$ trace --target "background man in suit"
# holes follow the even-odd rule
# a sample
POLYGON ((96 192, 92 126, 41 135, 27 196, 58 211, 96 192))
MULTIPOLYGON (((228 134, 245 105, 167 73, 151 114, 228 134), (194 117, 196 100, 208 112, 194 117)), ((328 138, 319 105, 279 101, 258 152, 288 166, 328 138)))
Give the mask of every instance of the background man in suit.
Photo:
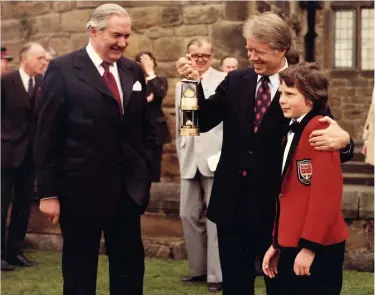
MULTIPOLYGON (((282 158, 282 138, 284 134, 284 126, 290 122, 284 117, 279 104, 279 72, 287 66, 285 55, 290 48, 292 39, 289 27, 280 17, 272 13, 268 12, 250 18, 244 25, 243 34, 246 39, 249 60, 254 64, 252 68, 230 72, 211 97, 206 100, 202 87, 198 86, 199 112, 199 124, 202 132, 208 131, 223 121, 223 143, 221 157, 217 168, 207 217, 216 224, 218 229, 220 260, 223 273, 223 295, 254 294, 254 286, 252 282, 255 278, 254 261, 257 256, 262 261, 271 239, 275 213, 275 196, 279 189, 282 158)), ((350 159, 353 152, 353 145, 348 134, 344 131, 331 119, 325 118, 321 121, 330 123, 326 130, 315 130, 312 134, 312 145, 321 150, 342 149, 342 160, 350 159)), ((188 55, 178 60, 177 67, 180 74, 184 76, 190 74, 195 81, 200 79, 194 60, 188 55)), ((267 294, 278 294, 268 279, 266 278, 267 294)))
POLYGON ((7 73, 9 70, 9 68, 8 63, 12 61, 13 59, 13 57, 8 55, 6 47, 1 46, 1 70, 0 74, 2 75, 7 73))
POLYGON ((22 247, 27 228, 30 210, 33 198, 34 170, 32 155, 32 148, 36 126, 36 113, 35 106, 40 96, 42 79, 40 75, 45 63, 45 50, 39 43, 27 43, 22 48, 20 52, 21 65, 19 70, 8 73, 1 78, 1 189, 2 196, 1 209, 1 269, 6 271, 14 269, 12 265, 21 266, 34 266, 33 262, 28 260, 22 253, 22 247), (12 210, 7 243, 5 237, 5 230, 9 206, 12 201, 12 210))
POLYGON ((231 71, 239 69, 238 68, 238 61, 235 57, 231 56, 224 56, 226 57, 222 58, 220 65, 220 70, 223 72, 227 73, 231 71))
MULTIPOLYGON (((180 115, 179 108, 181 92, 181 83, 176 83, 176 144, 180 167, 181 183, 181 191, 180 214, 182 221, 190 269, 190 275, 186 277, 182 277, 182 281, 186 282, 207 281, 209 290, 215 292, 221 289, 222 276, 219 258, 218 249, 217 232, 215 224, 206 219, 205 212, 210 199, 214 173, 209 167, 207 162, 208 158, 220 152, 222 143, 222 123, 210 131, 198 137, 179 137, 179 127, 180 115)), ((193 39, 188 44, 187 49, 193 60, 196 62, 198 71, 202 78, 202 86, 206 97, 212 95, 217 87, 225 77, 226 73, 219 72, 211 67, 213 59, 213 52, 211 43, 203 39, 193 39)))
POLYGON ((38 186, 38 194, 41 198, 40 210, 56 223, 60 218, 60 225, 64 241, 63 246, 62 268, 64 280, 63 295, 95 295, 99 245, 102 232, 104 232, 109 262, 110 282, 110 295, 127 294, 139 295, 143 293, 144 257, 140 226, 140 215, 144 212, 149 200, 150 179, 148 173, 156 137, 148 118, 145 79, 140 65, 122 56, 131 33, 131 20, 127 12, 118 4, 104 4, 95 9, 88 21, 87 28, 90 38, 87 46, 79 50, 52 60, 46 72, 42 105, 38 123, 35 152, 38 186))

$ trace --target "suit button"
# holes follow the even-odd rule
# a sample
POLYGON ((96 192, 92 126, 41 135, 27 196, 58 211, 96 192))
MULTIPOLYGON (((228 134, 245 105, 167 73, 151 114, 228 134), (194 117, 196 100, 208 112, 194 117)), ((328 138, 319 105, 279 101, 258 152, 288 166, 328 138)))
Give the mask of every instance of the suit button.
POLYGON ((280 198, 284 197, 284 195, 280 193, 278 196, 280 198))
POLYGON ((117 160, 118 164, 122 164, 122 160, 120 159, 117 160))

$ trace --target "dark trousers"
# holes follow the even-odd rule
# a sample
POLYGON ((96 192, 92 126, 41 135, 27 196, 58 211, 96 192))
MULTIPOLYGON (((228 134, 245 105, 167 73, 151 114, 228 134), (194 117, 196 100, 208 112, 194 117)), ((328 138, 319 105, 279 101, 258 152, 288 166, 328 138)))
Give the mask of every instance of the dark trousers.
POLYGON ((111 295, 143 295, 144 259, 144 251, 141 238, 140 219, 139 207, 128 197, 126 200, 120 200, 116 210, 109 216, 104 218, 80 216, 70 216, 65 212, 62 204, 60 223, 62 233, 64 241, 63 246, 62 268, 63 272, 64 286, 63 295, 94 295, 96 291, 97 268, 100 240, 103 231, 105 240, 109 264, 110 292, 111 295))
MULTIPOLYGON (((264 255, 271 243, 271 234, 266 238, 255 235, 250 228, 241 223, 234 223, 232 226, 223 228, 218 227, 218 234, 219 252, 223 278, 223 295, 255 295, 254 284, 256 276, 255 265, 256 256, 262 262, 264 255)), ((274 288, 274 281, 265 276, 264 278, 268 295, 276 294, 274 288)))
POLYGON ((162 157, 163 147, 161 146, 157 146, 157 147, 154 151, 153 160, 150 168, 151 180, 153 182, 160 182, 161 174, 161 167, 162 157))
POLYGON ((314 260, 310 268, 311 276, 296 276, 293 270, 294 262, 297 255, 301 249, 299 248, 281 248, 279 263, 278 267, 279 273, 277 283, 278 295, 318 295, 339 295, 341 291, 343 278, 343 272, 342 268, 344 259, 345 246, 345 242, 325 247, 316 253, 314 260))
POLYGON ((34 179, 34 168, 32 162, 31 154, 28 154, 20 167, 14 168, 1 168, 1 252, 2 259, 13 257, 21 253, 28 224, 31 207, 33 199, 34 179), (12 209, 8 231, 8 238, 6 243, 5 233, 7 217, 10 204, 12 202, 12 209))

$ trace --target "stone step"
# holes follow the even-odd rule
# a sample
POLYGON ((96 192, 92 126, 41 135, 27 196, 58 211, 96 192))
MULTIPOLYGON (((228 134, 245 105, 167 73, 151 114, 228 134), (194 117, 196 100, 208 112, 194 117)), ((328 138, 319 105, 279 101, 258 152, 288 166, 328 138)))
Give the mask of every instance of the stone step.
POLYGON ((374 184, 374 177, 372 174, 360 173, 343 173, 344 184, 357 185, 373 186, 374 184))
POLYGON ((362 173, 374 175, 374 167, 364 162, 356 161, 349 161, 349 162, 342 164, 342 169, 343 173, 362 173))

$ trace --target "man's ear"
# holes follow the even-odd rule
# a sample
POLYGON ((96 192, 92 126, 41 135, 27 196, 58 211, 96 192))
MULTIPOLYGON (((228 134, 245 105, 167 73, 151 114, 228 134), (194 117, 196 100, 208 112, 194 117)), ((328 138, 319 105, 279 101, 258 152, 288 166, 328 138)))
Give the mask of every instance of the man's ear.
POLYGON ((282 50, 277 50, 277 55, 280 57, 285 57, 287 51, 286 50, 286 49, 282 50))
POLYGON ((94 27, 90 27, 89 32, 90 32, 90 36, 92 37, 96 37, 98 34, 98 30, 94 27))

